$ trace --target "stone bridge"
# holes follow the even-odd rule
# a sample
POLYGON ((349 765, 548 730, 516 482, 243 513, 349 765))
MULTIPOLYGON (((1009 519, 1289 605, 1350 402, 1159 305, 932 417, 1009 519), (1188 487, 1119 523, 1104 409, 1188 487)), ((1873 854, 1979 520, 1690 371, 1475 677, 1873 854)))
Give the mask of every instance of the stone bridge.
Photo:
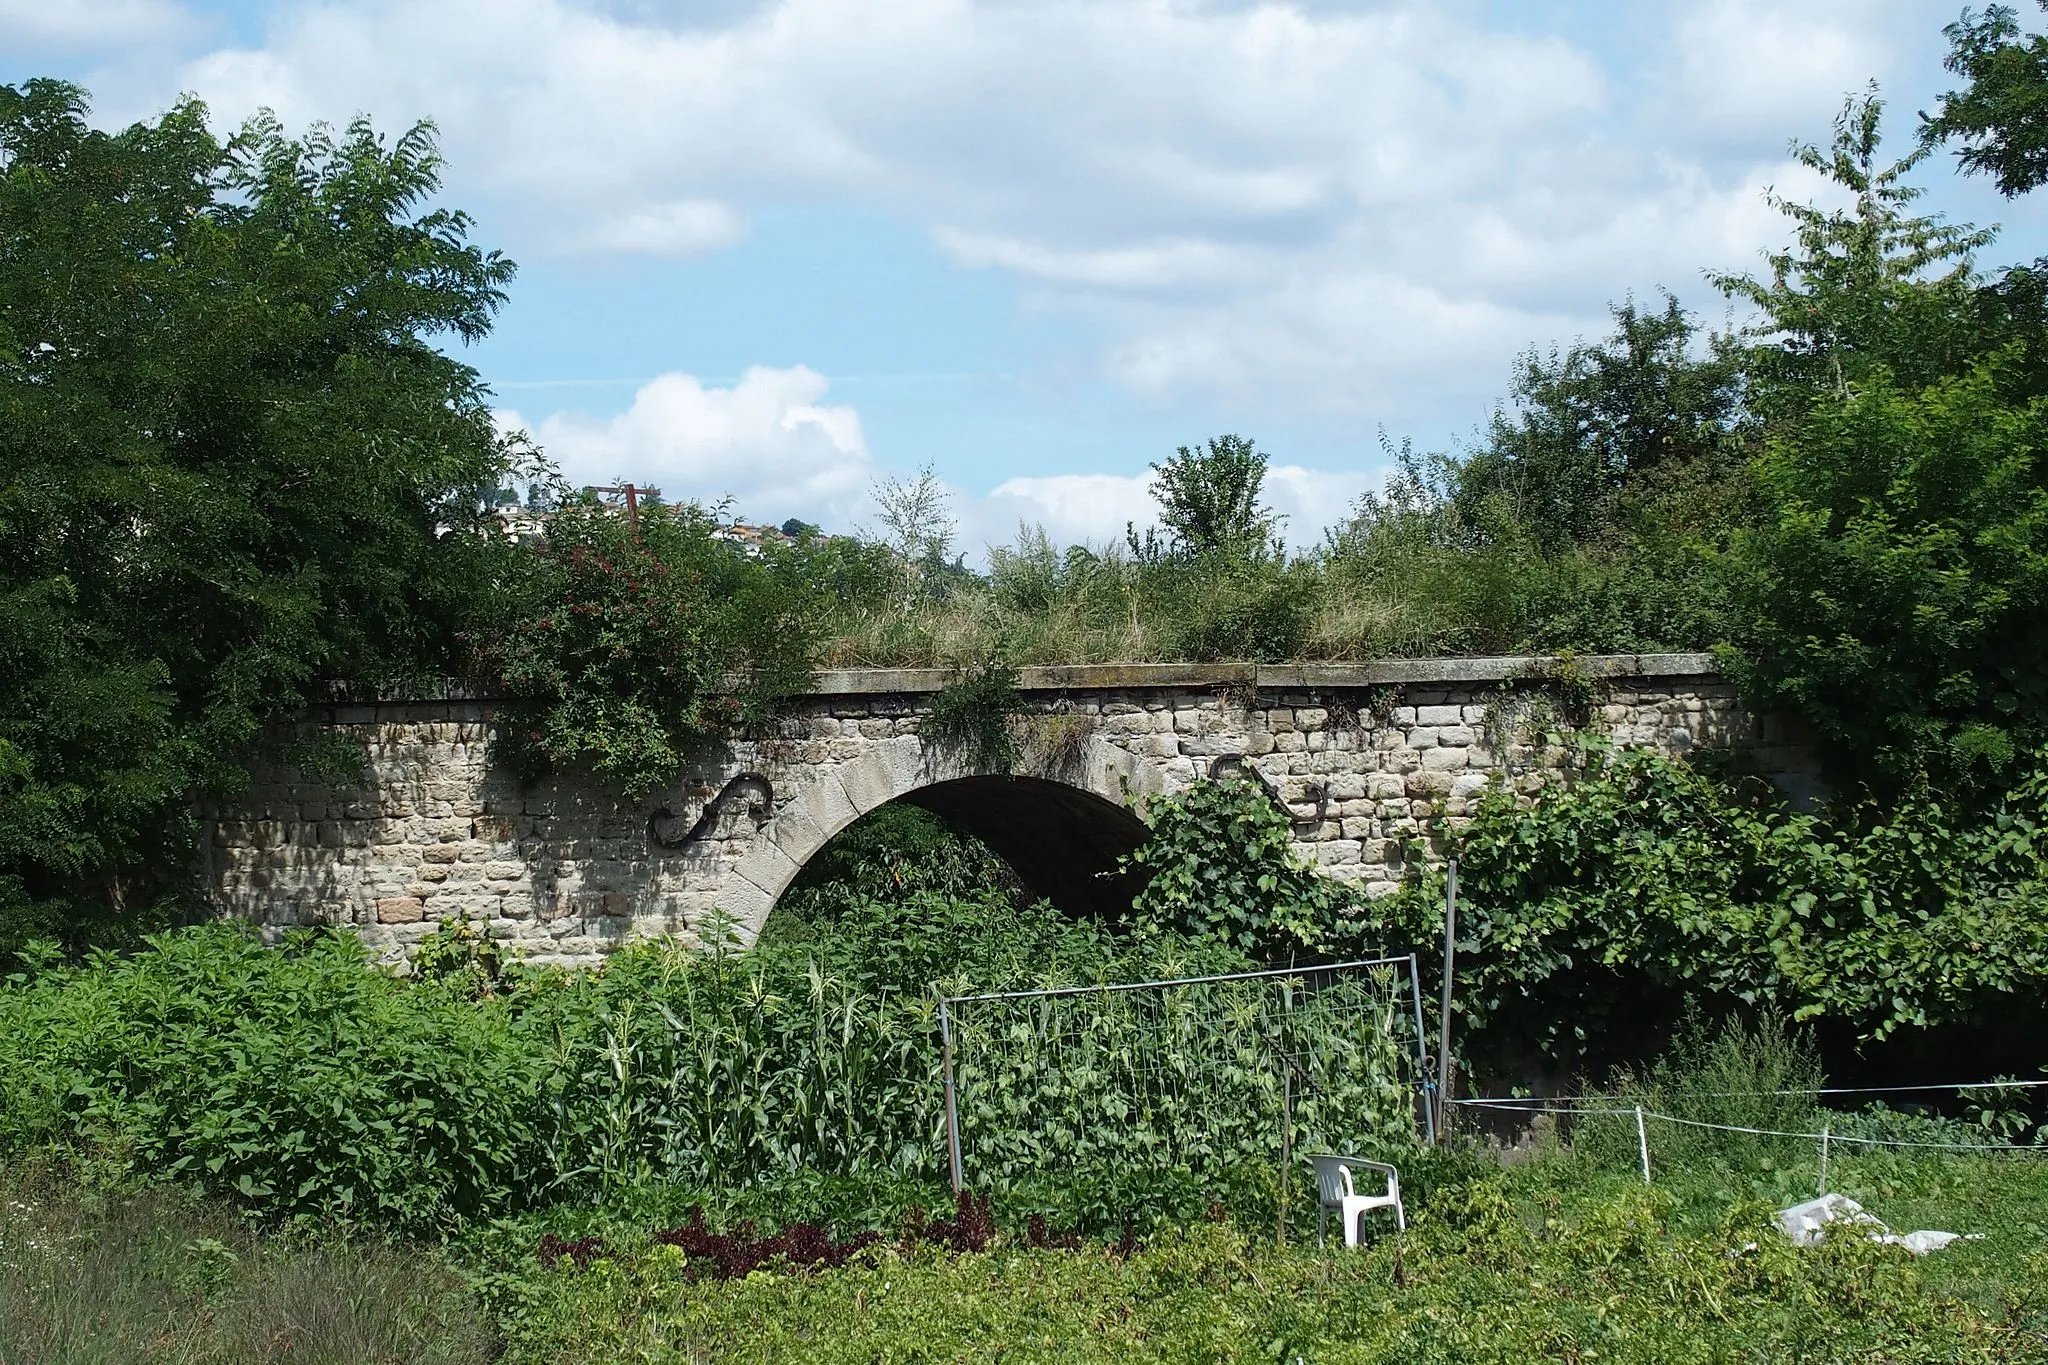
POLYGON ((375 949, 395 953, 450 918, 469 917, 537 962, 590 963, 634 935, 692 935, 716 922, 750 944, 807 859, 855 820, 889 802, 914 803, 988 843, 1033 891, 1079 914, 1129 899, 1109 872, 1144 837, 1143 798, 1172 793, 1205 776, 1241 771, 1265 782, 1293 818, 1296 846, 1328 874, 1379 892, 1399 884, 1404 845, 1456 826, 1491 781, 1530 793, 1574 760, 1555 733, 1582 728, 1621 744, 1679 753, 1701 746, 1743 748, 1751 765, 1793 788, 1809 787, 1804 754, 1773 725, 1749 718, 1705 655, 1635 655, 1574 659, 1460 659, 1344 665, 1130 665, 1026 668, 1020 678, 1024 709, 1013 721, 1024 759, 1011 773, 966 770, 919 735, 931 696, 955 676, 941 669, 825 672, 813 693, 792 701, 774 731, 741 741, 668 793, 631 805, 574 776, 525 785, 490 756, 491 700, 462 694, 340 703, 317 709, 301 728, 335 732, 361 745, 366 781, 341 788, 282 767, 260 772, 242 802, 214 821, 202 871, 218 908, 275 930, 318 922, 353 924, 375 949))

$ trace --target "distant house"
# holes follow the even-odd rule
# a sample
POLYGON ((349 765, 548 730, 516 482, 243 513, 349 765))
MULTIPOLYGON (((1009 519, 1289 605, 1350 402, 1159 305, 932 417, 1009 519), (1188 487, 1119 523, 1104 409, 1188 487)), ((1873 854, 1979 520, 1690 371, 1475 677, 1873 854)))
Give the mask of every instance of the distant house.
POLYGON ((544 540, 546 533, 546 513, 514 503, 493 508, 491 515, 501 531, 520 543, 544 540))
POLYGON ((795 537, 776 527, 737 522, 720 528, 713 533, 716 538, 736 544, 750 557, 759 557, 767 547, 793 544, 795 537))
MULTIPOLYGON (((766 547, 794 544, 801 533, 817 534, 817 527, 793 519, 780 527, 737 522, 721 526, 712 532, 714 538, 733 544, 750 557, 759 557, 766 547)), ((548 508, 522 505, 511 492, 501 492, 489 512, 499 529, 520 542, 545 540, 551 512, 548 508)), ((589 487, 585 489, 637 516, 641 508, 675 506, 661 503, 659 488, 632 486, 630 497, 624 488, 589 487)))

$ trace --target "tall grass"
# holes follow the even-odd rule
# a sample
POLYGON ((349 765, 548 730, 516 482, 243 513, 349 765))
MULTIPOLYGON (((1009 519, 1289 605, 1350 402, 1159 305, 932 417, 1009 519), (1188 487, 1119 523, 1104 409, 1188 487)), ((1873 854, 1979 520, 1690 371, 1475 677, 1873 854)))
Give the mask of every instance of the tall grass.
POLYGON ((259 1238, 227 1210, 170 1188, 106 1195, 38 1170, 0 1171, 0 1360, 10 1365, 248 1365, 285 1360, 300 1365, 467 1365, 495 1358, 492 1333, 461 1279, 433 1253, 362 1241, 259 1238))
POLYGON ((1666 573, 1647 574, 1593 548, 1549 555, 1512 539, 1485 545, 1441 544, 1428 525, 1397 520, 1340 528, 1322 548, 1293 558, 1159 558, 1116 545, 1056 547, 1041 528, 1022 527, 1014 544, 990 548, 988 574, 921 577, 911 572, 863 579, 856 594, 834 598, 822 663, 828 666, 951 666, 999 653, 1017 663, 1060 664, 1149 661, 1333 661, 1568 648, 1625 650, 1702 645, 1704 627, 1688 603, 1699 594, 1673 593, 1666 573))
MULTIPOLYGON (((1818 1134, 1829 1117, 1815 1092, 1826 1083, 1816 1049, 1778 1014, 1768 1011, 1751 1020, 1728 1018, 1712 1024, 1696 1014, 1686 1016, 1670 1048, 1647 1067, 1620 1069, 1607 1085, 1585 1096, 1587 1108, 1641 1109, 1690 1123, 1675 1123, 1652 1117, 1645 1121, 1654 1169, 1668 1167, 1691 1171, 1795 1172, 1803 1182, 1817 1178, 1818 1151, 1814 1141, 1775 1134, 1818 1134)), ((1576 1121, 1571 1143, 1579 1154, 1605 1165, 1633 1169, 1641 1157, 1633 1115, 1588 1115, 1576 1121)))

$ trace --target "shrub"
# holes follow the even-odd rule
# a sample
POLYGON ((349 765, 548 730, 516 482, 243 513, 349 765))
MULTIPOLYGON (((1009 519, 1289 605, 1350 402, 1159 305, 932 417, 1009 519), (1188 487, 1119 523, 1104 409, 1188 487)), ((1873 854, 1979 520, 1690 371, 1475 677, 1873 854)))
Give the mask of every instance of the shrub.
POLYGON ((509 756, 529 771, 582 764, 630 796, 656 790, 672 781, 681 767, 744 725, 761 721, 775 700, 803 687, 810 675, 814 645, 813 591, 790 554, 755 559, 717 537, 714 516, 694 504, 671 506, 650 500, 630 519, 588 493, 567 499, 551 516, 545 541, 519 555, 494 613, 471 641, 504 690, 522 703, 501 716, 499 734, 509 756))
POLYGON ((193 1182, 260 1216, 319 1214, 423 1231, 522 1204, 545 1186, 541 1087, 549 1062, 540 1041, 511 1031, 502 1008, 474 1006, 437 989, 411 986, 372 969, 353 935, 314 931, 275 951, 233 927, 213 926, 163 934, 133 958, 96 957, 82 967, 54 970, 0 993, 0 1085, 31 1100, 0 1111, 0 1151, 49 1142, 112 1142, 143 1172, 193 1182))
POLYGON ((0 1154, 56 1143, 95 1148, 147 1175, 197 1183, 258 1218, 334 1217, 422 1233, 596 1191, 618 1194, 656 1182, 707 1192, 807 1179, 877 1180, 920 1201, 943 1169, 933 992, 1153 974, 1179 945, 1166 939, 1130 957, 1102 927, 1069 922, 1044 905, 1021 909, 997 894, 966 902, 927 892, 895 907, 860 899, 741 958, 652 941, 620 950, 600 972, 480 968, 457 929, 428 944, 434 970, 403 979, 373 965, 350 934, 308 931, 275 950, 219 924, 157 936, 137 955, 14 973, 0 989, 0 1154))
MULTIPOLYGON (((1492 791, 1457 840, 1461 898, 1457 999, 1464 1024, 1505 1049, 1536 1046, 1564 1063, 1602 1062, 1667 1030, 1688 993, 1721 1010, 1775 1005, 1798 1019, 1832 1017, 1867 1039, 1969 1018, 1990 1004, 2035 990, 2048 974, 2048 924, 2038 912, 2048 886, 2036 833, 2048 819, 2048 773, 2035 771, 1985 816, 1968 816, 1926 792, 1891 809, 1855 806, 1824 815, 1790 811, 1761 783, 1727 782, 1680 762, 1632 751, 1524 808, 1510 792, 1492 791)), ((1391 935, 1417 935, 1441 921, 1442 875, 1432 870, 1371 911, 1391 935)))

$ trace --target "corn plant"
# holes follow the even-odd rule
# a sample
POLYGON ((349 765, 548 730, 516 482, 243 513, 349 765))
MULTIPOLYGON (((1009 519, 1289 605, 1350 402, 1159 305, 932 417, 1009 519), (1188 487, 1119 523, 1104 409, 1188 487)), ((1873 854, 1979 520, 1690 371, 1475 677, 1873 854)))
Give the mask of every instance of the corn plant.
POLYGON ((955 1083, 966 1180, 973 1185, 1002 1189, 1055 1169, 1107 1176, 1148 1170, 1177 1172, 1200 1180, 1279 1163, 1284 1143, 1297 1149, 1378 1147, 1412 1132, 1412 1022, 1401 1008, 1407 978, 1379 965, 1361 970, 1308 969, 1289 975, 1163 984, 1138 990, 1044 993, 957 1002, 955 1083))

